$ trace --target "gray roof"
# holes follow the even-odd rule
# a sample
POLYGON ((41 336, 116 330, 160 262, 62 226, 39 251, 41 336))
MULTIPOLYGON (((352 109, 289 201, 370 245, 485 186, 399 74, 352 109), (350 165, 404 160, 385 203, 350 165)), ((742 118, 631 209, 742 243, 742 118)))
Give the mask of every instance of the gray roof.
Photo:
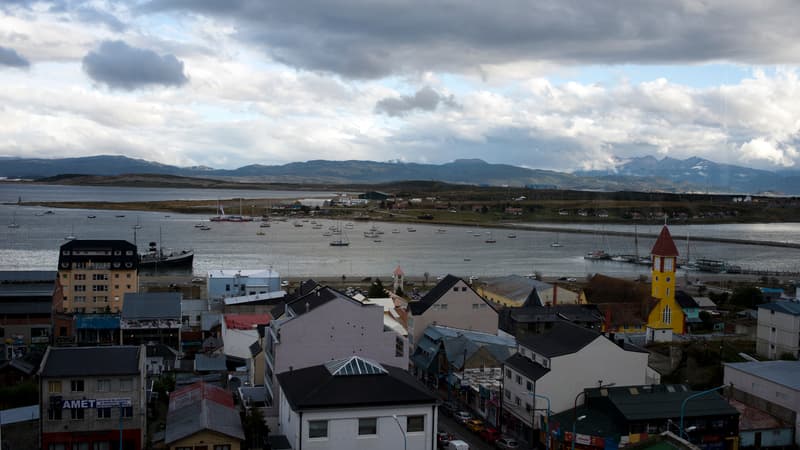
POLYGON ((588 329, 568 322, 563 321, 561 322, 556 322, 552 328, 547 332, 543 334, 522 337, 519 341, 521 344, 537 353, 547 357, 554 357, 577 352, 601 336, 599 332, 588 329))
POLYGON ((725 366, 753 375, 796 390, 800 391, 800 361, 757 361, 759 362, 726 363, 725 366))
POLYGON ((201 315, 201 327, 202 331, 209 331, 216 326, 221 326, 222 314, 217 312, 203 312, 201 315))
POLYGON ((40 414, 40 409, 38 404, 29 406, 8 409, 0 411, 0 425, 7 425, 27 421, 39 420, 40 414))
POLYGON ((788 301, 776 301, 770 303, 758 305, 758 309, 766 309, 787 314, 796 316, 800 316, 800 302, 788 301))
POLYGON ((530 278, 517 275, 508 275, 508 276, 485 278, 479 282, 492 292, 510 299, 518 301, 523 301, 527 300, 533 290, 541 292, 551 289, 553 285, 530 278))
POLYGON ((4 270, 0 272, 0 283, 14 283, 18 282, 37 283, 54 283, 57 276, 57 271, 28 270, 22 271, 8 271, 4 270))
POLYGON ((52 305, 50 302, 0 302, 0 314, 17 315, 25 314, 38 315, 51 315, 52 305))
POLYGON ((44 377, 97 376, 131 375, 140 373, 139 361, 140 355, 140 346, 109 346, 107 347, 49 347, 41 364, 40 375, 44 377))
MULTIPOLYGON (((225 390, 211 386, 205 386, 204 390, 213 389, 217 391, 212 396, 208 397, 202 394, 189 398, 185 398, 180 407, 168 410, 165 434, 165 443, 169 444, 202 431, 208 430, 241 440, 245 438, 239 412, 234 408, 217 402, 214 397, 223 395, 225 390)), ((175 400, 171 397, 170 401, 175 400)))
POLYGON ((37 297, 52 298, 55 287, 55 282, 41 283, 0 283, 0 297, 23 297, 27 298, 32 297, 37 297))
POLYGON ((213 355, 197 354, 195 357, 195 371, 227 371, 227 360, 225 355, 213 355))
POLYGON ((164 293, 125 293, 121 319, 126 320, 157 319, 173 319, 180 320, 181 316, 181 304, 182 294, 178 292, 168 292, 164 293))

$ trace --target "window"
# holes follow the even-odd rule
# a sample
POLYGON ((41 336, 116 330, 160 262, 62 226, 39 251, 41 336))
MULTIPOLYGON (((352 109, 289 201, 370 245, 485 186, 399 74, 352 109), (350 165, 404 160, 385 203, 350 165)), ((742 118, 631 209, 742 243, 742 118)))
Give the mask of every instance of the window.
POLYGON ((226 284, 225 290, 228 291, 230 291, 230 285, 228 284, 226 284))
POLYGON ((30 331, 31 335, 31 337, 49 337, 49 328, 41 327, 37 327, 33 328, 33 326, 30 331))
POLYGON ((406 431, 407 433, 418 432, 424 432, 425 428, 425 415, 417 415, 415 416, 407 416, 407 424, 406 431))
POLYGON ((84 390, 84 380, 71 380, 71 391, 74 392, 83 392, 84 390))
POLYGON ((132 387, 132 383, 131 379, 121 379, 120 382, 120 391, 127 392, 127 391, 131 391, 132 387))
POLYGON ((358 422, 358 436, 369 435, 377 435, 377 418, 360 418, 358 422))
POLYGON ((49 444, 48 450, 65 450, 66 448, 65 444, 63 443, 52 443, 54 444, 49 444))
POLYGON ((89 450, 89 442, 81 442, 77 443, 73 443, 72 448, 74 450, 89 450))
POLYGON ((479 303, 476 303, 472 304, 472 309, 474 310, 478 310, 480 308, 480 304, 479 303))
POLYGON ((108 441, 103 441, 101 442, 95 442, 93 445, 93 450, 110 450, 110 446, 108 441))
POLYGON ((81 296, 77 295, 75 296, 74 297, 74 302, 78 303, 82 303, 85 302, 86 298, 85 296, 81 296))
POLYGON ((55 406, 51 406, 48 410, 48 419, 51 420, 61 420, 62 418, 62 412, 61 405, 53 405, 55 406))
POLYGON ((525 408, 526 412, 530 412, 531 410, 531 404, 526 402, 525 404, 525 408))
POLYGON ((526 382, 526 388, 528 392, 532 391, 532 383, 529 381, 526 382))
POLYGON ((512 377, 511 371, 508 369, 506 369, 506 377, 507 379, 511 379, 512 377))
POLYGON ((92 279, 95 281, 103 281, 108 280, 108 274, 101 273, 99 274, 94 274, 92 275, 92 279))
POLYGON ((133 417, 133 407, 131 406, 129 407, 125 407, 121 408, 122 417, 125 418, 129 418, 133 417))
POLYGON ((86 274, 74 274, 74 280, 86 280, 86 274))
POLYGON ((231 450, 231 446, 226 444, 224 445, 214 445, 214 450, 231 450))
POLYGON ((313 421, 309 421, 309 439, 318 438, 327 438, 328 432, 328 420, 315 420, 313 421))
POLYGON ((110 380, 108 379, 98 379, 97 382, 97 386, 96 390, 99 392, 109 392, 110 390, 110 380))
POLYGON ((505 398, 509 400, 511 399, 511 395, 510 390, 506 389, 504 390, 505 398))
POLYGON ((404 347, 405 347, 403 339, 399 336, 396 336, 396 340, 395 355, 397 357, 402 357, 404 354, 404 347))
POLYGON ((467 287, 462 287, 461 290, 463 292, 465 292, 467 289, 467 287))
POLYGON ((107 292, 108 290, 108 286, 106 285, 92 285, 92 291, 95 292, 107 292))
POLYGON ((671 258, 664 258, 664 271, 671 272, 674 270, 673 264, 675 259, 671 258))
POLYGON ((515 397, 515 403, 518 407, 519 406, 521 405, 521 399, 519 397, 515 397))
POLYGON ((62 383, 60 380, 56 381, 48 381, 48 393, 52 394, 55 393, 61 393, 62 391, 62 383))
POLYGON ((670 324, 671 322, 671 309, 669 305, 665 305, 664 310, 662 312, 662 322, 666 324, 670 324))
POLYGON ((84 409, 78 408, 74 409, 70 409, 71 417, 71 419, 75 420, 79 420, 84 419, 84 409))
POLYGON ((176 450, 193 450, 193 447, 176 447, 176 450))
POLYGON ((520 375, 518 373, 516 376, 516 381, 518 385, 521 385, 522 383, 522 379, 520 375))
POLYGON ((441 304, 440 307, 441 310, 447 310, 447 306, 449 305, 446 304, 441 304))
POLYGON ((73 288, 75 292, 85 292, 86 290, 86 286, 84 285, 75 285, 73 288))
POLYGON ((97 418, 102 419, 100 418, 105 419, 111 418, 111 409, 110 407, 108 408, 98 408, 96 409, 97 413, 97 418))
POLYGON ((458 292, 459 290, 459 288, 458 287, 454 287, 453 290, 454 292, 458 292))

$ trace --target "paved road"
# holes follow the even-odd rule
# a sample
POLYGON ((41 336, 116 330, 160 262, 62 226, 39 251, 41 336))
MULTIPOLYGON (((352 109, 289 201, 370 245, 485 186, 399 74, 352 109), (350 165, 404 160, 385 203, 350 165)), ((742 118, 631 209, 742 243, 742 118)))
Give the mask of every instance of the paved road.
POLYGON ((493 450, 495 447, 480 439, 479 436, 471 432, 463 426, 457 423, 452 418, 440 414, 438 418, 438 427, 439 431, 445 431, 451 433, 456 436, 456 438, 464 441, 468 443, 470 447, 470 450, 493 450))

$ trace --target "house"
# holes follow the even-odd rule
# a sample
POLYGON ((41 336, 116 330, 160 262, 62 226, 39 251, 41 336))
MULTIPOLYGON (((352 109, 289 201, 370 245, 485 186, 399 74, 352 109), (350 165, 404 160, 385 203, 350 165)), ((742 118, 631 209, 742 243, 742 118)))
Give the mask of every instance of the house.
MULTIPOLYGON (((675 281, 675 273, 677 269, 676 259, 679 254, 666 224, 662 229, 651 251, 652 258, 651 279, 651 296, 656 299, 656 303, 649 312, 647 321, 648 333, 648 340, 652 341, 658 330, 669 330, 675 334, 683 334, 687 331, 686 326, 686 314, 676 300, 675 281)), ((698 305, 692 301, 694 310, 698 305)))
POLYGON ((41 448, 109 448, 118 444, 121 435, 124 448, 143 448, 146 428, 145 373, 145 352, 142 346, 109 346, 105 347, 49 347, 39 369, 41 421, 41 448))
MULTIPOLYGON (((569 446, 574 439, 584 450, 599 450, 618 447, 648 439, 650 435, 669 431, 683 436, 686 440, 703 449, 735 449, 738 438, 738 411, 720 394, 712 392, 693 398, 700 391, 693 391, 684 385, 651 385, 647 384, 588 388, 583 391, 584 404, 552 416, 549 422, 562 445, 569 446), (680 423, 683 409, 683 429, 680 423), (572 432, 573 426, 576 431, 574 437, 572 432)), ((659 448, 674 448, 662 444, 659 448)))
POLYGON ((263 338, 265 334, 265 329, 269 324, 272 317, 268 314, 225 314, 222 321, 221 334, 223 345, 223 353, 229 358, 237 359, 243 362, 247 369, 246 381, 249 386, 263 385, 266 363, 263 353, 263 338))
POLYGON ((525 304, 530 304, 535 295, 538 299, 540 305, 569 304, 576 304, 579 300, 578 294, 557 285, 536 280, 532 278, 515 275, 508 276, 484 278, 472 285, 479 295, 493 302, 504 306, 519 307, 525 304))
MULTIPOLYGON (((794 444, 800 446, 800 375, 800 361, 756 361, 740 363, 724 363, 724 383, 731 386, 731 393, 732 397, 748 406, 769 414, 793 428, 794 444)), ((762 445, 766 444, 768 439, 778 439, 782 433, 760 433, 760 438, 757 433, 763 430, 752 430, 753 445, 760 440, 762 445)), ((778 425, 773 430, 781 430, 778 425)), ((746 444, 744 435, 742 444, 746 444)))
POLYGON ((220 300, 224 298, 231 297, 250 296, 258 294, 265 294, 280 291, 280 275, 271 269, 265 270, 211 270, 207 272, 208 292, 208 298, 214 300, 220 300))
POLYGON ((158 343, 150 343, 145 346, 146 354, 146 360, 145 365, 148 375, 160 375, 163 373, 172 371, 176 368, 178 356, 178 352, 174 349, 164 344, 158 343))
POLYGON ((557 323, 561 321, 567 321, 588 328, 600 330, 603 324, 603 317, 597 305, 565 304, 559 304, 552 306, 539 306, 532 304, 516 308, 505 308, 500 311, 499 326, 501 331, 519 338, 531 334, 542 334, 549 330, 557 323))
POLYGON ((427 327, 434 324, 467 330, 473 330, 493 334, 497 334, 498 324, 498 314, 490 302, 482 297, 465 281, 452 275, 447 275, 433 288, 419 300, 409 303, 409 333, 412 339, 412 345, 418 342, 427 327))
POLYGON ((85 346, 110 345, 121 344, 120 314, 90 314, 76 313, 74 316, 74 322, 75 338, 78 345, 85 346))
POLYGON ((675 293, 675 301, 680 309, 683 313, 685 318, 685 328, 688 333, 692 328, 702 324, 699 314, 701 310, 699 303, 691 295, 686 292, 678 289, 675 293))
POLYGON ((640 333, 645 331, 647 314, 653 302, 649 287, 642 283, 595 274, 582 291, 580 303, 597 305, 604 318, 602 331, 609 332, 621 332, 640 333))
POLYGON ((772 360, 787 356, 794 358, 800 358, 800 302, 782 300, 764 304, 758 306, 756 347, 757 353, 772 360))
POLYGON ((556 413, 572 408, 577 394, 588 387, 612 383, 619 385, 641 385, 657 381, 658 377, 648 366, 648 352, 609 338, 596 331, 564 321, 555 324, 546 334, 522 336, 518 341, 518 352, 504 363, 504 397, 503 402, 504 422, 508 428, 516 431, 520 436, 532 436, 532 428, 537 428, 546 407, 544 400, 534 398, 535 393, 549 397, 551 412, 556 413))
POLYGON ((437 398, 402 368, 385 365, 357 356, 333 360, 324 364, 283 372, 277 375, 279 396, 281 404, 277 433, 285 435, 292 447, 310 450, 334 448, 349 449, 376 449, 399 450, 406 448, 436 450, 437 398))
POLYGON ((356 300, 332 288, 310 281, 303 284, 303 290, 296 294, 296 298, 285 305, 285 311, 280 318, 271 321, 266 331, 264 350, 266 364, 264 382, 268 392, 267 403, 274 409, 268 413, 277 415, 277 385, 275 374, 317 365, 331 360, 353 356, 361 356, 383 364, 404 368, 408 367, 409 352, 408 341, 405 330, 386 326, 384 306, 356 300))
POLYGON ((239 412, 236 408, 231 394, 224 389, 202 382, 198 382, 175 391, 170 394, 167 416, 164 442, 169 450, 179 450, 192 448, 239 450, 245 438, 239 412))
POLYGON ((182 294, 177 292, 161 292, 157 293, 126 293, 120 320, 120 327, 122 335, 122 344, 127 345, 139 345, 149 343, 161 343, 177 349, 181 347, 181 306, 182 294))
POLYGON ((7 359, 22 358, 28 351, 39 348, 42 352, 50 342, 51 329, 52 325, 51 317, 52 305, 57 275, 56 271, 0 271, 0 339, 0 361, 7 359))
POLYGON ((74 239, 60 246, 58 264, 58 283, 63 297, 54 300, 55 311, 67 313, 90 313, 121 312, 124 294, 138 292, 138 263, 139 259, 135 245, 125 240, 86 240, 74 239))

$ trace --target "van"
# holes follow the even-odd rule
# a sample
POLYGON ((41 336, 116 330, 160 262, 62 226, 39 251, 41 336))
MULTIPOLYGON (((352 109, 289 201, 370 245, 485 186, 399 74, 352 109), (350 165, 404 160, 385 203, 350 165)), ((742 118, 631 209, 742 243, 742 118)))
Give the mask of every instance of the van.
POLYGON ((450 450, 469 450, 469 444, 462 440, 453 440, 448 443, 448 445, 447 449, 450 450))

